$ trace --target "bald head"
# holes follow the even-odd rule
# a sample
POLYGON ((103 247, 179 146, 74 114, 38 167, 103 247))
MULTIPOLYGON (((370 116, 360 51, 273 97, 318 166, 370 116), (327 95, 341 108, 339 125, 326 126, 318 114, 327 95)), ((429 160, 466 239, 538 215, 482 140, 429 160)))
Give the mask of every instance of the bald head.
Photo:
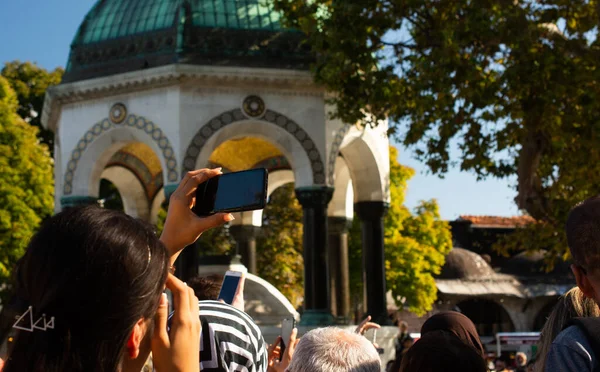
POLYGON ((296 348, 290 365, 286 371, 293 372, 377 372, 381 371, 380 358, 374 346, 364 337, 338 328, 328 327, 313 330, 302 336, 296 348))

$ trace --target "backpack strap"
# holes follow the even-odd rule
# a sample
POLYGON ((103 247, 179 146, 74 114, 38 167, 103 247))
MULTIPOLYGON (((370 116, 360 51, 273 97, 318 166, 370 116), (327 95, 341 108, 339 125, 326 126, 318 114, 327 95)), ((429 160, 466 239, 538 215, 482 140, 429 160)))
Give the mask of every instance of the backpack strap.
POLYGON ((566 328, 570 326, 577 326, 585 335, 592 349, 594 355, 593 356, 597 360, 596 364, 599 366, 595 370, 595 372, 600 372, 600 363, 597 362, 600 360, 600 318, 596 317, 583 317, 579 318, 574 318, 569 321, 565 327, 566 328))

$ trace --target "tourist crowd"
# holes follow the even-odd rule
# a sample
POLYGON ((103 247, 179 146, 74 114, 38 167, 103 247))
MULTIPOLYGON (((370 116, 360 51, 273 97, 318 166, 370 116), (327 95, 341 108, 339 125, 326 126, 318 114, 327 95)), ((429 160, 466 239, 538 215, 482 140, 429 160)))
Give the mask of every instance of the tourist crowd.
MULTIPOLYGON (((186 284, 173 275, 173 265, 183 248, 195 242, 203 232, 232 220, 233 215, 220 213, 202 219, 189 210, 199 184, 219 174, 219 170, 202 169, 188 173, 170 199, 168 214, 160 239, 152 227, 120 212, 94 207, 68 209, 48 219, 32 239, 14 271, 13 295, 5 302, 0 319, 2 372, 61 371, 135 372, 153 370, 160 372, 233 371, 308 372, 373 372, 382 370, 378 347, 363 336, 366 330, 380 327, 368 318, 353 332, 334 327, 314 328, 300 337, 295 328, 281 349, 281 336, 271 345, 266 344, 260 329, 249 315, 244 312, 243 279, 231 305, 218 300, 220 281, 214 277, 196 278, 186 284), (166 287, 172 294, 172 307, 165 293, 166 287)), ((490 361, 473 322, 459 312, 441 312, 430 317, 422 326, 418 340, 413 339, 405 322, 399 322, 395 346, 395 358, 384 367, 385 371, 420 372, 454 371, 467 372, 508 371, 597 371, 600 367, 600 310, 600 198, 592 198, 574 207, 569 216, 566 229, 577 287, 562 296, 544 326, 535 359, 528 362, 526 354, 518 353, 513 360, 498 359, 490 361)))

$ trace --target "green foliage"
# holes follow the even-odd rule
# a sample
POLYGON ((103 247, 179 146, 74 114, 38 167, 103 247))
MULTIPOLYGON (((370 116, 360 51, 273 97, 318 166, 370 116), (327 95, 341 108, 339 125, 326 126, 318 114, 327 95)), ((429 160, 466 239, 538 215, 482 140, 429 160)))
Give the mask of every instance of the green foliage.
MULTIPOLYGON (((198 253, 202 256, 221 255, 231 254, 235 248, 235 242, 228 232, 228 226, 222 226, 222 227, 211 229, 202 234, 195 244, 198 249, 198 253)), ((156 225, 156 232, 159 237, 162 233, 167 215, 168 203, 165 201, 159 210, 156 225)))
MULTIPOLYGON (((392 201, 384 222, 385 230, 384 243, 385 247, 387 288, 396 300, 398 307, 406 306, 417 315, 421 315, 430 310, 437 297, 437 290, 433 276, 439 273, 445 261, 445 257, 453 247, 449 224, 442 220, 435 200, 421 202, 412 213, 403 205, 408 181, 414 174, 414 170, 397 163, 398 152, 394 147, 390 147, 390 190, 392 201)), ((349 236, 349 250, 351 277, 351 292, 355 295, 353 300, 357 301, 356 293, 362 293, 361 264, 362 260, 360 230, 360 224, 355 217, 349 236)))
POLYGON ((295 307, 300 306, 303 298, 304 290, 303 284, 304 276, 302 241, 303 234, 302 225, 302 209, 295 196, 294 184, 289 184, 276 189, 271 196, 268 204, 263 213, 263 223, 262 234, 257 240, 257 265, 258 275, 272 284, 285 295, 295 307))
POLYGON ((5 289, 4 285, 8 284, 12 269, 17 260, 22 256, 31 237, 43 219, 51 215, 54 207, 54 196, 53 164, 46 145, 40 143, 37 137, 37 129, 24 121, 17 113, 19 103, 16 95, 5 78, 0 75, 0 288, 5 289))
POLYGON ((389 117, 392 124, 392 134, 405 145, 411 148, 433 173, 443 175, 452 164, 458 164, 462 170, 475 172, 480 178, 496 177, 516 179, 516 205, 541 223, 529 227, 519 235, 523 240, 506 246, 550 249, 549 260, 565 254, 563 226, 569 208, 585 198, 600 193, 600 78, 600 46, 597 29, 599 16, 597 2, 587 1, 546 0, 541 2, 488 0, 476 1, 387 1, 273 0, 285 15, 289 25, 305 32, 309 44, 317 57, 313 69, 316 81, 335 93, 333 100, 337 107, 337 116, 349 123, 389 117), (453 142, 461 149, 457 158, 453 158, 449 150, 453 142), (538 240, 537 236, 556 231, 555 238, 538 240))
POLYGON ((157 220, 156 225, 156 229, 157 237, 161 235, 163 230, 167 215, 167 204, 166 202, 161 205, 161 207, 158 212, 157 220))
MULTIPOLYGON (((263 213, 263 225, 260 235, 257 240, 257 265, 258 275, 273 285, 285 295, 295 307, 299 307, 302 302, 304 290, 303 283, 304 274, 302 242, 302 209, 295 196, 294 185, 290 184, 281 187, 274 191, 270 197, 269 202, 263 213)), ((228 232, 227 227, 215 228, 202 234, 196 244, 201 255, 219 255, 232 254, 235 250, 235 242, 228 232)), ((157 223, 157 235, 162 232, 167 214, 166 203, 159 211, 157 223)))
POLYGON ((41 124, 41 117, 46 91, 49 87, 60 83, 64 71, 61 67, 49 72, 33 63, 27 62, 12 61, 6 63, 0 74, 6 78, 17 96, 18 102, 17 114, 27 122, 38 129, 38 136, 42 142, 47 145, 52 155, 54 148, 54 132, 43 128, 41 124))
POLYGON ((196 243, 201 256, 212 255, 222 255, 231 254, 235 251, 236 243, 234 239, 230 236, 227 225, 218 228, 212 229, 203 233, 196 243))
POLYGON ((121 211, 124 211, 124 207, 122 199, 118 189, 114 184, 106 179, 101 179, 100 183, 99 192, 99 200, 103 202, 103 207, 109 209, 121 211))

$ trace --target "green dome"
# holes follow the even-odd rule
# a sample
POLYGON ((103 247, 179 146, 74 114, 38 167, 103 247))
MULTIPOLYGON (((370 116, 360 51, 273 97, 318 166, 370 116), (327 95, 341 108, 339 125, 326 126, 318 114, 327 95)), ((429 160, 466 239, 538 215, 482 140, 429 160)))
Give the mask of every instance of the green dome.
POLYGON ((299 32, 284 29, 280 23, 280 17, 268 0, 99 0, 86 16, 73 40, 67 68, 63 81, 67 82, 109 75, 175 63, 306 69, 310 61, 307 51, 301 46, 303 37, 299 32))

